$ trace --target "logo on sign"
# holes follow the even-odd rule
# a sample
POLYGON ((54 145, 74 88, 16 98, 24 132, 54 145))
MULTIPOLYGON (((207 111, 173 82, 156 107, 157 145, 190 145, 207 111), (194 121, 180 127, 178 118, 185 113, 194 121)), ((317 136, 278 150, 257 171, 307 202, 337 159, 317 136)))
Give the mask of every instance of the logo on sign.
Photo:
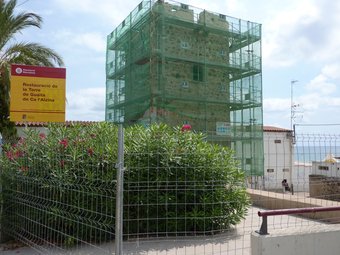
POLYGON ((18 67, 15 69, 15 71, 17 74, 21 74, 23 72, 22 68, 18 67))

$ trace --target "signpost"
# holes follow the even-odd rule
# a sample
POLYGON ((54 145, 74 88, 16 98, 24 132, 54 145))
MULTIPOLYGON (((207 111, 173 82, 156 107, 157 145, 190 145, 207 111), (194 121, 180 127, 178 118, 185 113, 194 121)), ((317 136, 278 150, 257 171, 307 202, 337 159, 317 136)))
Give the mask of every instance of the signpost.
POLYGON ((10 116, 10 121, 39 122, 64 122, 65 120, 66 83, 66 68, 60 68, 19 65, 11 65, 11 85, 10 116))

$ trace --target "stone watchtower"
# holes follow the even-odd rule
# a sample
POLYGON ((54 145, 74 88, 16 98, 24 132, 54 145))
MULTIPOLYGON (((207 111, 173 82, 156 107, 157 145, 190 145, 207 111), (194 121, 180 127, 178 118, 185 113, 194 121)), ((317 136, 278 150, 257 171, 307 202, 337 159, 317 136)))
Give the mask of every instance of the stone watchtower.
POLYGON ((173 126, 180 126, 184 124, 190 124, 194 130, 206 133, 209 141, 232 147, 241 162, 241 167, 250 175, 263 175, 262 90, 261 47, 261 25, 211 12, 176 2, 150 0, 141 2, 119 26, 108 36, 106 70, 107 81, 106 88, 106 120, 119 123, 148 125, 154 122, 163 122, 173 126))

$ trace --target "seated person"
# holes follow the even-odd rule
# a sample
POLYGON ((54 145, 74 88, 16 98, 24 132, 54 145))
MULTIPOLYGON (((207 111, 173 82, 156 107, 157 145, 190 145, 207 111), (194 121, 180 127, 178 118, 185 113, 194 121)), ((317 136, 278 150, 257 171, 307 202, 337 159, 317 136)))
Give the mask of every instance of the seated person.
POLYGON ((289 185, 287 181, 287 179, 283 179, 282 183, 282 187, 283 186, 285 191, 290 191, 290 189, 289 185))

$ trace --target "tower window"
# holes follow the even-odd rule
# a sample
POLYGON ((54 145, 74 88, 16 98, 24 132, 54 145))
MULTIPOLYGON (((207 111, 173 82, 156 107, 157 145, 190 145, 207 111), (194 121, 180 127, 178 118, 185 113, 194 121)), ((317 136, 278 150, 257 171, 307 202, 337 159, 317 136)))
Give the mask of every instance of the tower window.
POLYGON ((189 49, 190 47, 189 43, 185 41, 181 41, 180 46, 181 48, 185 49, 189 49))
POLYGON ((226 51, 223 49, 222 48, 219 52, 220 56, 223 56, 221 57, 226 56, 226 51))
POLYGON ((221 83, 219 87, 220 92, 227 92, 227 86, 225 84, 221 83))
POLYGON ((204 81, 204 71, 203 66, 199 65, 193 65, 193 80, 196 81, 202 81, 200 82, 204 81))
POLYGON ((220 14, 219 13, 219 18, 225 20, 226 20, 226 15, 220 14))
POLYGON ((189 85, 187 81, 183 81, 181 84, 181 87, 184 88, 189 88, 189 85))
POLYGON ((329 167, 327 166, 320 166, 322 165, 318 166, 319 171, 320 170, 324 170, 328 171, 329 169, 329 167))
POLYGON ((189 6, 185 4, 181 4, 181 8, 187 10, 189 9, 189 6))

